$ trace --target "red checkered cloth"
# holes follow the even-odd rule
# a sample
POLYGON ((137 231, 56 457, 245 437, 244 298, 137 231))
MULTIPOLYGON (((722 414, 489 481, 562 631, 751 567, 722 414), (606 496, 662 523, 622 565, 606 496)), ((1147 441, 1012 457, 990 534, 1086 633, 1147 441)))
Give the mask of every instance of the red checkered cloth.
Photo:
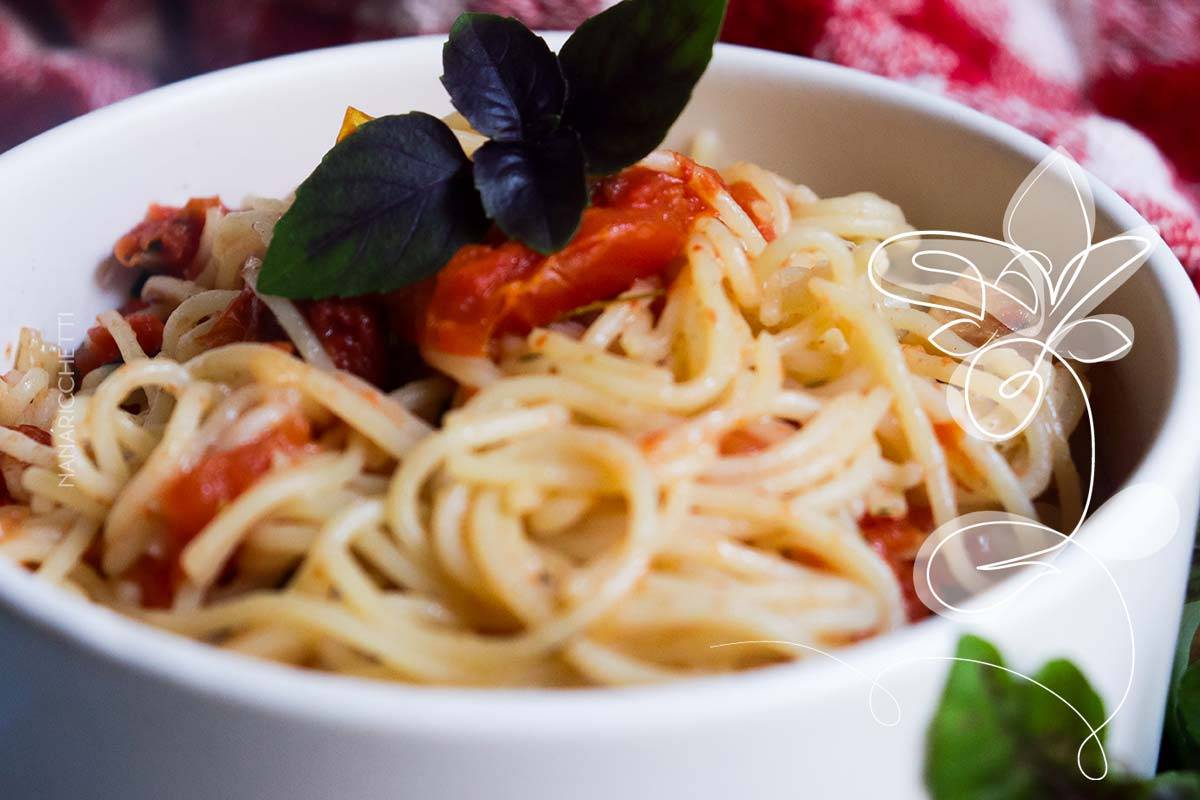
MULTIPOLYGON (((1160 231, 1200 288, 1200 2, 1192 0, 732 0, 724 38, 729 41, 812 56, 872 72, 954 98, 1067 149, 1087 168, 1123 194, 1160 231)), ((124 0, 0 0, 0 151, 76 115, 163 82, 197 72, 283 53, 347 42, 446 30, 456 14, 469 9, 515 15, 534 28, 570 28, 613 0, 124 0)))

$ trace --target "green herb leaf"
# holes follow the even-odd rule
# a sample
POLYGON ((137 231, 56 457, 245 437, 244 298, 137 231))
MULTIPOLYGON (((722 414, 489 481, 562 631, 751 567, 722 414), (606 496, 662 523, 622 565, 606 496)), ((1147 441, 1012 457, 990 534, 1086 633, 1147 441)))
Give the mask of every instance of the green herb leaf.
MULTIPOLYGON (((971 635, 961 638, 938 711, 931 724, 927 745, 926 778, 934 800, 987 796, 999 800, 1024 800, 1039 797, 1093 797, 1096 784, 1079 773, 1075 753, 1091 731, 1081 718, 1051 691, 1066 699, 1095 728, 1104 720, 1104 705, 1080 671, 1067 661, 1057 660, 1049 663, 1031 677, 1046 688, 1006 670, 999 652, 987 642, 971 635)), ((1100 774, 1101 752, 1094 739, 1083 752, 1090 774, 1100 774)))
POLYGON ((475 152, 475 181, 487 213, 505 234, 544 254, 559 250, 569 242, 577 230, 588 199, 584 158, 578 135, 564 128, 533 144, 489 141, 475 152))
POLYGON ((1196 746, 1200 739, 1200 663, 1193 663, 1186 668, 1175 686, 1172 698, 1175 702, 1174 712, 1183 738, 1185 763, 1194 767, 1197 760, 1196 746))
POLYGON ((1200 599, 1200 547, 1193 548, 1186 595, 1186 599, 1189 601, 1200 599))
POLYGON ((956 651, 957 660, 951 667, 940 705, 930 726, 927 742, 926 781, 934 800, 954 800, 975 796, 986 786, 996 800, 1019 799, 1031 796, 1036 783, 1036 774, 1026 765, 1019 735, 1021 714, 1012 676, 997 667, 1003 667, 1003 659, 992 645, 974 636, 963 636, 956 651))
POLYGON ((632 294, 624 294, 615 298, 588 303, 569 310, 559 315, 558 321, 566 320, 602 311, 615 304, 646 299, 661 297, 666 295, 666 289, 655 289, 649 291, 632 294))
POLYGON ((1179 633, 1173 665, 1166 711, 1165 732, 1167 740, 1177 764, 1193 768, 1200 767, 1200 671, 1200 664, 1191 664, 1191 654, 1197 632, 1200 628, 1200 601, 1192 601, 1183 606, 1179 633))
POLYGON ((440 270, 459 247, 482 237, 488 224, 471 176, 471 164, 449 127, 429 114, 416 112, 373 119, 329 151, 314 172, 298 187, 294 204, 278 222, 260 274, 258 288, 267 293, 293 298, 345 297, 391 290, 417 281, 440 270))
POLYGON ((443 50, 444 74, 441 79, 455 106, 480 134, 502 141, 537 140, 556 129, 563 111, 566 94, 566 83, 557 58, 545 41, 515 19, 480 13, 466 13, 455 21, 443 50))
POLYGON ((1024 694, 1024 728, 1039 747, 1040 755, 1055 764, 1077 767, 1079 758, 1089 775, 1099 775, 1105 772, 1105 757, 1101 746, 1107 729, 1100 729, 1097 737, 1087 738, 1106 720, 1103 702, 1077 667, 1069 661, 1059 659, 1048 662, 1031 677, 1046 689, 1016 677, 1015 688, 1024 694))
POLYGON ((1200 800, 1200 774, 1192 772, 1169 772, 1158 775, 1144 786, 1141 791, 1130 795, 1138 800, 1200 800))
POLYGON ((707 67, 725 14, 726 0, 626 0, 580 24, 558 55, 569 87, 564 121, 580 134, 591 172, 605 174, 635 163, 658 146, 691 97, 693 88, 707 67))
POLYGON ((928 730, 925 768, 926 782, 934 800, 987 797, 991 800, 1019 800, 1105 798, 1116 800, 1200 800, 1200 773, 1173 773, 1148 781, 1110 769, 1103 781, 1090 780, 1080 772, 1077 761, 1080 745, 1089 739, 1082 751, 1082 762, 1090 776, 1103 773, 1103 728, 1097 737, 1087 738, 1106 718, 1103 702, 1077 667, 1064 659, 1051 661, 1027 679, 1006 670, 997 648, 975 636, 964 636, 960 641, 939 706, 928 730))

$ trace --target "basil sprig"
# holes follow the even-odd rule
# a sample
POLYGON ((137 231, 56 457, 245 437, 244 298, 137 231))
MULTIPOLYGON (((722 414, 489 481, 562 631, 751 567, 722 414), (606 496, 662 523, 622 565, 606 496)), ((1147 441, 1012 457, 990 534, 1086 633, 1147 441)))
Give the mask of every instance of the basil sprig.
POLYGON ((507 235, 546 255, 564 247, 576 233, 588 201, 587 175, 612 173, 643 158, 663 140, 708 64, 724 16, 726 0, 624 0, 581 25, 556 56, 543 40, 515 19, 486 14, 464 14, 455 22, 443 52, 443 83, 455 107, 487 140, 469 160, 446 123, 419 112, 373 120, 337 144, 297 190, 295 203, 279 222, 260 273, 259 286, 264 292, 298 299, 356 295, 394 290, 437 273, 463 244, 482 239, 490 221, 507 235))
MULTIPOLYGON (((932 800, 956 800, 987 797, 996 800, 1020 800, 1106 798, 1126 800, 1200 800, 1200 774, 1193 772, 1164 773, 1150 781, 1123 773, 1110 757, 1108 774, 1100 782, 1087 779, 1078 768, 1076 758, 1092 727, 1098 727, 1107 719, 1103 701, 1074 663, 1060 659, 1050 661, 1031 676, 1042 687, 1007 670, 998 650, 983 639, 968 635, 961 638, 939 705, 927 731, 925 777, 932 800)), ((1092 776, 1104 774, 1104 758, 1094 737, 1083 747, 1082 762, 1092 776)), ((1098 738, 1103 742, 1105 727, 1098 738)))

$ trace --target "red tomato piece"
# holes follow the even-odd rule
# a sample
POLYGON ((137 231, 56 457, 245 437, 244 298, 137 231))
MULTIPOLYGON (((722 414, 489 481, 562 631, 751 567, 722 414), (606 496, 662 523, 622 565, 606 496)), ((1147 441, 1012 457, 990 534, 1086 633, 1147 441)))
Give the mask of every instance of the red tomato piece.
POLYGON ((117 308, 118 312, 123 316, 128 316, 136 312, 144 310, 149 307, 149 303, 139 298, 135 297, 128 299, 117 308))
MULTIPOLYGON (((351 372, 380 387, 384 386, 388 373, 387 330, 382 304, 375 299, 365 297, 352 299, 333 298, 297 303, 299 307, 337 368, 351 372)), ((250 288, 242 291, 219 316, 210 330, 203 338, 206 346, 212 348, 238 342, 262 342, 291 347, 286 335, 271 311, 250 288)))
MULTIPOLYGON (((154 553, 144 553, 119 577, 138 586, 140 603, 144 608, 165 609, 171 606, 176 589, 182 584, 184 576, 178 562, 178 554, 181 548, 172 540, 159 541, 159 546, 154 553)), ((103 575, 103 536, 96 536, 83 555, 81 561, 103 575)))
POLYGON ((300 304, 300 308, 335 366, 358 376, 376 386, 383 387, 387 380, 389 369, 386 327, 382 305, 371 297, 354 298, 328 298, 300 304))
POLYGON ((292 458, 311 448, 312 432, 307 419, 294 415, 286 418, 276 427, 256 440, 230 449, 205 455, 189 470, 178 475, 166 485, 160 496, 160 514, 167 523, 173 538, 180 548, 198 534, 217 514, 222 508, 249 488, 272 467, 276 455, 292 458))
MULTIPOLYGON (((48 431, 36 426, 24 424, 13 426, 4 426, 9 429, 21 433, 39 443, 47 446, 51 444, 51 435, 48 431)), ((6 479, 0 474, 0 507, 15 502, 8 490, 6 479)), ((22 463, 7 455, 0 454, 0 465, 7 463, 22 463)))
POLYGON ((931 611, 924 605, 917 594, 913 583, 912 572, 918 550, 933 528, 932 518, 927 508, 910 509, 908 516, 899 518, 865 515, 859 520, 859 528, 866 541, 892 568, 901 586, 908 621, 916 621, 930 615, 931 611))
MULTIPOLYGON (((114 339, 109 331, 103 326, 96 326, 89 329, 86 341, 75 351, 74 358, 75 367, 80 378, 97 368, 121 360, 120 352, 114 339)), ((154 356, 162 349, 163 323, 156 315, 146 311, 137 311, 125 317, 136 335, 139 344, 148 356, 154 356)))
POLYGON ((182 208, 152 204, 142 221, 116 242, 113 253, 117 261, 126 267, 142 269, 189 279, 194 278, 198 271, 194 261, 205 224, 208 209, 221 206, 219 197, 193 198, 182 208))
POLYGON ((516 241, 464 246, 437 276, 432 296, 425 311, 421 343, 430 348, 463 355, 482 355, 493 335, 509 332, 520 334, 556 320, 569 310, 617 295, 637 279, 663 274, 678 260, 694 219, 714 211, 689 185, 689 178, 710 183, 715 190, 722 185, 718 175, 680 156, 681 177, 636 166, 601 181, 593 190, 593 206, 586 210, 578 233, 564 249, 546 258, 516 241))
POLYGON ((176 590, 183 581, 182 570, 178 563, 178 552, 168 557, 155 557, 143 554, 121 577, 135 584, 139 590, 139 600, 142 607, 149 609, 168 609, 172 604, 176 590))
POLYGON ((32 439, 40 444, 49 446, 52 440, 50 432, 42 428, 36 426, 24 424, 13 426, 5 426, 12 430, 19 432, 32 439))
POLYGON ((386 310, 389 329, 394 337, 406 342, 417 342, 421 339, 425 323, 425 315, 436 286, 436 275, 391 292, 381 295, 381 300, 386 310))
POLYGON ((274 315, 250 288, 245 288, 239 294, 219 315, 208 332, 202 336, 205 345, 209 348, 214 348, 237 342, 267 342, 287 339, 286 334, 279 325, 274 315))

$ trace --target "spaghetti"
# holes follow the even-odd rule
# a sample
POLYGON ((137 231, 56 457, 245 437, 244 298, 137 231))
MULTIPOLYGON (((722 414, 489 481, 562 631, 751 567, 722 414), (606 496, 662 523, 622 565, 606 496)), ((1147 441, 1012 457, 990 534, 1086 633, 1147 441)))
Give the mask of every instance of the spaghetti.
POLYGON ((645 682, 759 666, 804 657, 790 642, 828 649, 885 632, 920 614, 911 597, 911 561, 925 533, 967 510, 1002 509, 1059 524, 1078 516, 1080 491, 1067 442, 1083 408, 1058 367, 1045 366, 1049 400, 1020 436, 997 445, 964 437, 951 418, 946 394, 956 362, 923 339, 941 323, 924 311, 871 294, 866 263, 880 240, 909 229, 899 207, 869 193, 827 199, 752 164, 738 163, 720 174, 660 150, 613 180, 652 177, 691 203, 665 260, 625 274, 647 243, 593 258, 591 268, 625 276, 600 297, 550 300, 542 278, 565 275, 567 259, 524 263, 521 280, 477 289, 468 315, 430 320, 439 307, 439 286, 467 274, 469 257, 500 253, 503 242, 457 256, 427 297, 414 292, 389 306, 397 317, 427 323, 416 335, 424 365, 394 387, 352 362, 362 348, 336 346, 350 319, 256 292, 256 270, 287 201, 252 200, 236 212, 209 201, 189 209, 203 219, 193 252, 168 238, 185 228, 138 226, 122 251, 157 254, 160 269, 141 286, 137 311, 103 313, 89 344, 93 365, 73 392, 59 380, 64 357, 32 331, 23 331, 14 368, 0 385, 0 458, 9 504, 0 508, 0 552, 75 593, 154 625, 240 653, 320 670, 421 683, 564 686, 645 682), (484 334, 462 337, 463 326, 487 318, 484 334))

